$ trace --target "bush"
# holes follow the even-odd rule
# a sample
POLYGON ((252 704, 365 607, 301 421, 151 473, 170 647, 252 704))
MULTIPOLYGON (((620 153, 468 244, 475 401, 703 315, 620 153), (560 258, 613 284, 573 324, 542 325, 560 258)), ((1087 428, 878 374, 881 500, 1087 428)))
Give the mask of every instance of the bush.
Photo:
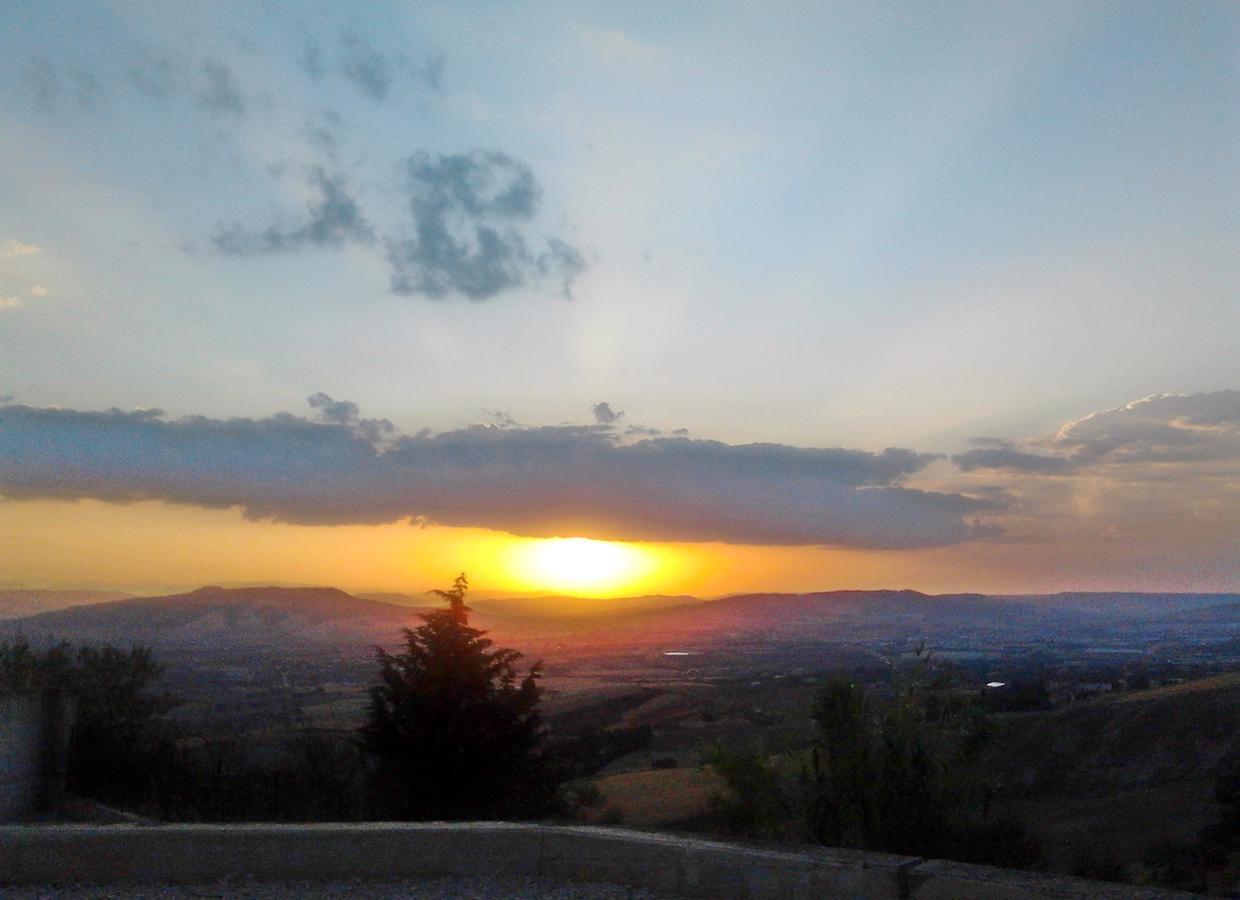
POLYGON ((153 689, 163 670, 149 649, 136 646, 127 651, 108 646, 74 646, 63 642, 40 652, 21 638, 0 643, 0 686, 11 690, 56 689, 68 691, 75 697, 76 711, 70 742, 66 785, 72 792, 101 801, 134 808, 151 800, 160 771, 167 765, 173 738, 161 715, 176 704, 172 698, 153 689))

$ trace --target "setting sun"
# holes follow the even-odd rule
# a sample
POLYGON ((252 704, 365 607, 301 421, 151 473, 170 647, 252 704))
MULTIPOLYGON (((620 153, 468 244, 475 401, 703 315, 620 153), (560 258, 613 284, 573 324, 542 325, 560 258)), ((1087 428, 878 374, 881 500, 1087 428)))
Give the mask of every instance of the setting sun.
POLYGON ((595 594, 609 594, 639 590, 660 567, 660 560, 654 551, 630 544, 581 538, 554 538, 523 542, 511 551, 509 566, 512 578, 526 588, 595 594))

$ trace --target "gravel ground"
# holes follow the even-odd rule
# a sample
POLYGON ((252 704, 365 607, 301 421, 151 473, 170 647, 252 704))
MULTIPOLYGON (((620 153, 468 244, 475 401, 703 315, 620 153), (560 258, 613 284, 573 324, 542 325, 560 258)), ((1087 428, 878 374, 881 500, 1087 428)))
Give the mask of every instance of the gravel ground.
POLYGON ((349 881, 285 883, 225 882, 210 884, 170 886, 101 886, 0 888, 0 895, 7 900, 55 900, 62 898, 144 900, 198 898, 253 898, 257 900, 292 900, 296 898, 346 898, 350 900, 381 898, 420 900, 527 900, 534 897, 549 900, 678 900, 672 895, 600 883, 566 883, 546 879, 517 877, 503 878, 475 877, 409 881, 349 881))

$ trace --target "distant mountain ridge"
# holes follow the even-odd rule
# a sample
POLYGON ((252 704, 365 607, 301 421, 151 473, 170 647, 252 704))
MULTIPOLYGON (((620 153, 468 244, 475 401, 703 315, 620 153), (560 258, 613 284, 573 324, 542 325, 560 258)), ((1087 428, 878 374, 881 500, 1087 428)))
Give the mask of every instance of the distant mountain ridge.
MULTIPOLYGON (((1041 635, 1083 640, 1140 632, 1160 636, 1193 635, 1221 640, 1235 638, 1240 627, 1240 594, 1084 594, 1000 596, 967 593, 935 595, 906 590, 739 594, 708 602, 689 596, 650 596, 599 600, 559 597, 514 597, 470 600, 475 624, 502 640, 526 641, 543 636, 641 648, 688 641, 699 643, 746 638, 796 643, 807 641, 860 642, 891 639, 925 639, 940 645, 962 641, 1024 640, 1041 635)), ((153 597, 134 597, 55 610, 0 622, 0 635, 21 633, 31 637, 216 650, 287 646, 365 646, 398 642, 402 628, 420 625, 418 614, 437 605, 433 597, 420 607, 360 597, 335 588, 209 586, 185 593, 153 597)))

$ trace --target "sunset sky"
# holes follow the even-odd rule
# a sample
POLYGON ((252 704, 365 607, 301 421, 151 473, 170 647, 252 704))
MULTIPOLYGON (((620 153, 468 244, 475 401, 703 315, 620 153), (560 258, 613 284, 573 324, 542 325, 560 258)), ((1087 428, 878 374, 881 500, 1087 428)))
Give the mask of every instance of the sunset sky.
POLYGON ((897 587, 1018 593, 1069 589, 1240 590, 1240 3, 1224 2, 932 3, 190 3, 9 1, 0 28, 0 587, 107 587, 149 592, 233 582, 324 583, 357 590, 426 590, 465 570, 479 589, 610 594, 897 587))

